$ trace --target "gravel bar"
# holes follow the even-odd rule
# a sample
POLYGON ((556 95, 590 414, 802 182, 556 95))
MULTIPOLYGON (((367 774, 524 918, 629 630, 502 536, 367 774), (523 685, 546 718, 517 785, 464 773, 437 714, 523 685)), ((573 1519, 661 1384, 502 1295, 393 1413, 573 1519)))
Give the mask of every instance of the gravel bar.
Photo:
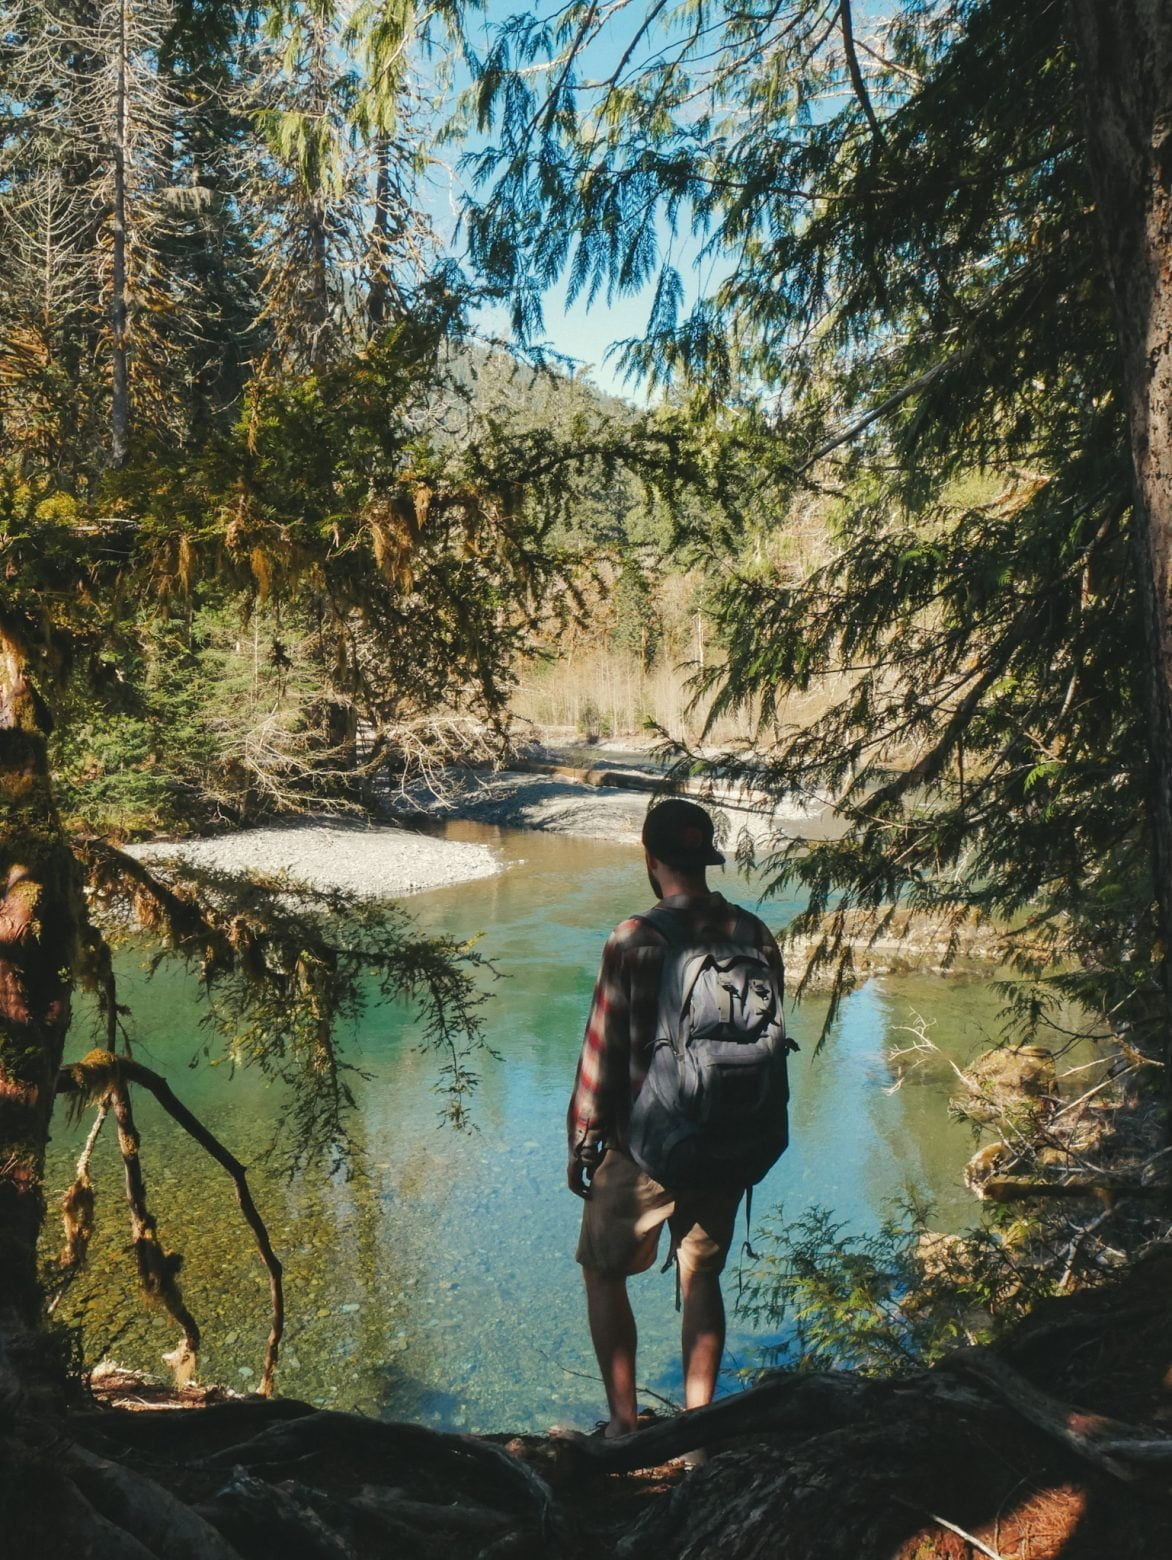
POLYGON ((277 875, 283 873, 312 887, 341 890, 365 898, 395 898, 495 875, 503 870, 503 861, 485 844, 446 840, 400 828, 332 817, 313 816, 212 838, 174 842, 158 841, 127 847, 127 853, 149 863, 175 859, 194 866, 238 874, 277 875))

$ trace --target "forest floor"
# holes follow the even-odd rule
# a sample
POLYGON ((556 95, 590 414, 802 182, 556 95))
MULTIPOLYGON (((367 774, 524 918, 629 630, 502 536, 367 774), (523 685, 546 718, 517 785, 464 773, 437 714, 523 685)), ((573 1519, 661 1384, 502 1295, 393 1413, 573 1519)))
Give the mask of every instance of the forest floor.
MULTIPOLYGON (((666 1560, 1106 1560, 1165 1560, 1172 1548, 1172 1249, 1165 1244, 1111 1285, 1045 1303, 993 1349, 960 1349, 937 1365, 888 1380, 835 1372, 784 1375, 688 1416, 657 1421, 619 1443, 522 1436, 473 1437, 322 1411, 289 1400, 239 1399, 211 1388, 169 1393, 132 1379, 95 1381, 93 1406, 70 1417, 88 1497, 109 1499, 115 1477, 124 1529, 131 1496, 149 1513, 173 1498, 229 1542, 220 1558, 368 1560, 391 1553, 415 1560, 631 1560, 651 1554, 666 1560), (691 1473, 673 1459, 700 1435, 716 1455, 691 1473)), ((170 1556, 181 1551, 151 1546, 145 1553, 170 1556)))

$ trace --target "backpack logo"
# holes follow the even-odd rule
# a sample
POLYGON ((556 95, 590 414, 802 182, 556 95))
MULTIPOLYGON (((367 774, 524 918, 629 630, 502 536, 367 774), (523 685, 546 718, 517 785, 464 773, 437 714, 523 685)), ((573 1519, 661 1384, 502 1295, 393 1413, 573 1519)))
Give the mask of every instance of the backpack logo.
POLYGON ((629 1146, 632 1157, 649 1175, 669 1188, 685 1189, 694 1184, 747 1188, 761 1179, 788 1144, 788 1052, 796 1047, 785 1035, 780 980, 765 954, 750 943, 732 941, 694 945, 681 942, 682 927, 672 911, 657 907, 642 918, 668 939, 660 988, 658 1032, 647 1075, 632 1108, 629 1146))

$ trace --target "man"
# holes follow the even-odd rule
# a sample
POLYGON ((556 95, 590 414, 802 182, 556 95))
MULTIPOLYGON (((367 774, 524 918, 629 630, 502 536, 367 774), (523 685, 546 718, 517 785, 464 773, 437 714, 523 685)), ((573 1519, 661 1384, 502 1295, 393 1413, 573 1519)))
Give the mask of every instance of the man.
MULTIPOLYGON (((713 1397, 725 1339, 725 1317, 720 1282, 743 1189, 709 1184, 677 1195, 642 1171, 628 1153, 632 1104, 643 1085, 660 1025, 660 984, 669 945, 666 935, 647 921, 637 917, 622 921, 606 942, 568 1113, 568 1188, 585 1201, 577 1258, 583 1270, 589 1326, 607 1397, 609 1416, 603 1433, 613 1438, 636 1430, 636 1327, 625 1280, 655 1264, 661 1225, 668 1223, 677 1262, 681 1297, 685 1407, 706 1405, 713 1397)), ((682 799, 670 799, 649 810, 642 833, 645 861, 659 916, 666 909, 679 919, 680 936, 692 944, 748 941, 766 956, 780 994, 783 975, 780 952, 767 927, 708 888, 707 867, 725 862, 714 843, 712 818, 700 807, 682 799)))

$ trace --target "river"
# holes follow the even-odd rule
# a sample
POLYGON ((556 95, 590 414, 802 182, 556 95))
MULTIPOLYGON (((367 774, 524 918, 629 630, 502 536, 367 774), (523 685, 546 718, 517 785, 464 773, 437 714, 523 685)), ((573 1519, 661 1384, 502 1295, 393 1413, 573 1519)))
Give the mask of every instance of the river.
MULTIPOLYGON (((637 850, 596 841, 456 824, 456 837, 488 840, 510 865, 500 876, 412 897, 408 906, 428 929, 483 934, 479 946, 501 971, 487 1010, 487 1034, 502 1060, 483 1059, 470 1133, 441 1127, 436 1060, 418 1052, 397 1011, 372 1010, 348 1040, 348 1056, 362 1068, 355 1125, 365 1164, 357 1175, 307 1173, 287 1182, 257 1162, 280 1114, 280 1092, 254 1073, 201 1062, 200 1008, 190 976, 166 965, 151 977, 141 955, 123 955, 119 972, 140 1059, 166 1073, 175 1089, 244 1161, 286 1270, 288 1323, 278 1389, 313 1402, 454 1429, 541 1431, 556 1423, 588 1426, 602 1410, 573 1253, 579 1205, 564 1188, 564 1112, 601 945, 612 924, 650 899, 637 850)), ((961 1063, 993 1042, 998 1001, 989 985, 924 976, 873 982, 849 996, 831 1043, 813 1056, 824 1005, 811 999, 788 1018, 802 1052, 791 1059, 791 1148, 755 1193, 754 1220, 826 1205, 858 1232, 873 1228, 908 1187, 934 1199, 938 1228, 957 1228, 974 1219, 974 1204, 959 1182, 972 1133, 946 1115, 951 1076, 944 1063, 898 1082, 887 1055, 917 1013, 946 1053, 961 1063)), ((200 1376, 246 1390, 257 1381, 267 1324, 267 1286, 226 1179, 147 1097, 137 1102, 147 1182, 163 1241, 184 1253, 183 1290, 205 1333, 200 1376)), ((86 1355, 157 1373, 178 1332, 166 1316, 144 1310, 136 1290, 114 1135, 107 1131, 95 1156, 98 1228, 90 1264, 58 1310, 58 1319, 81 1330, 86 1355)), ((631 1283, 640 1330, 639 1379, 654 1393, 679 1398, 680 1374, 672 1276, 654 1271, 631 1283)), ((65 1189, 87 1124, 69 1125, 60 1111, 50 1152, 49 1193, 65 1189)), ((760 1339, 733 1317, 724 1384, 753 1362, 760 1339)), ((729 871, 714 878, 728 896, 754 907, 754 894, 729 871)), ((94 1040, 84 1009, 75 1024, 70 1054, 81 1055, 94 1040)), ((767 900, 760 911, 771 925, 784 925, 796 906, 767 900)))

